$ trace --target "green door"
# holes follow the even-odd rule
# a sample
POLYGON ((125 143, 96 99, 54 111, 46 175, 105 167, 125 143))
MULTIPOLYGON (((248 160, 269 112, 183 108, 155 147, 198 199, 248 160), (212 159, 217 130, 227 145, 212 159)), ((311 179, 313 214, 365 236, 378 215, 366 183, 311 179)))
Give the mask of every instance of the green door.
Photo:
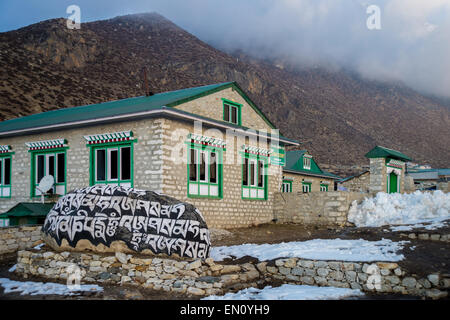
POLYGON ((398 183, 398 179, 397 175, 393 172, 391 172, 389 176, 389 192, 387 193, 394 193, 398 192, 397 187, 398 183))

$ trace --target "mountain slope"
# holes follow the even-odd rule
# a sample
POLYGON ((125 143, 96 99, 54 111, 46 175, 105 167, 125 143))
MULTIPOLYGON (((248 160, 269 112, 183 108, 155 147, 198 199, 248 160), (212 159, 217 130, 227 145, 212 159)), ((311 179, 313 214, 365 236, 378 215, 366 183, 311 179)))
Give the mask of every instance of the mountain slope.
POLYGON ((365 80, 351 73, 343 71, 332 72, 321 69, 308 69, 280 68, 269 62, 253 59, 242 54, 226 54, 201 41, 158 14, 139 14, 82 24, 81 30, 68 30, 64 19, 49 20, 20 29, 0 34, 0 118, 5 119, 53 109, 94 103, 134 96, 142 95, 143 74, 142 69, 146 65, 152 92, 158 92, 227 81, 237 81, 285 135, 303 142, 302 148, 310 150, 322 164, 367 164, 364 154, 376 144, 398 149, 418 161, 442 167, 450 167, 450 106, 401 86, 365 80))

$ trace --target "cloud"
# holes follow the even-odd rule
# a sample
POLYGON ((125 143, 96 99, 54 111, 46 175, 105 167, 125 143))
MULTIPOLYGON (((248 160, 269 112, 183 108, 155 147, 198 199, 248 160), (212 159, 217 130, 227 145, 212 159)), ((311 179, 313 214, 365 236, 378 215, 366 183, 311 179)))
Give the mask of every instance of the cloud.
POLYGON ((154 8, 203 40, 228 51, 240 49, 253 55, 265 58, 280 59, 303 66, 317 65, 349 68, 357 71, 366 77, 379 80, 401 81, 417 90, 443 96, 450 96, 450 2, 446 0, 276 0, 244 1, 230 0, 225 2, 206 0, 176 1, 167 1, 167 7, 153 3, 154 8), (366 10, 369 5, 378 5, 381 13, 381 30, 368 30, 366 23, 368 16, 366 10))

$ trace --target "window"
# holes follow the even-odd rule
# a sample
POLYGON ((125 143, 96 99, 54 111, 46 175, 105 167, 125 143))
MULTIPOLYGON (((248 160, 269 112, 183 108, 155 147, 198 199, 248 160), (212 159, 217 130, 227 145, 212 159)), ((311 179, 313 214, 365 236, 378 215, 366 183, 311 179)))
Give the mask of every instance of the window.
POLYGON ((11 156, 6 156, 4 157, 0 157, 0 198, 7 198, 11 197, 11 156))
POLYGON ((132 187, 133 183, 132 178, 133 175, 132 170, 132 145, 130 144, 123 145, 93 146, 91 150, 91 162, 92 166, 91 175, 91 185, 98 184, 103 184, 118 185, 128 187, 132 187))
POLYGON ((244 152, 243 157, 244 157, 242 165, 242 198, 246 199, 267 200, 267 157, 258 156, 245 153, 244 152))
POLYGON ((313 183, 307 182, 302 182, 302 191, 303 193, 307 193, 311 192, 311 184, 313 183))
POLYGON ((240 104, 235 103, 225 99, 223 99, 223 120, 234 124, 241 125, 241 109, 242 105, 240 104))
POLYGON ((188 155, 189 156, 188 163, 188 197, 197 197, 222 198, 222 166, 221 162, 222 156, 222 150, 212 148, 190 145, 188 155))
POLYGON ((303 165, 304 169, 310 170, 311 168, 311 158, 306 156, 304 156, 303 159, 303 165))
POLYGON ((51 194, 64 195, 66 192, 66 150, 58 150, 60 151, 36 152, 32 152, 32 196, 41 196, 41 191, 37 187, 44 176, 51 175, 54 179, 54 186, 46 193, 51 194))
POLYGON ((282 185, 281 192, 286 193, 291 193, 292 191, 292 186, 293 182, 290 180, 283 180, 282 185))
POLYGON ((326 184, 320 184, 320 191, 323 192, 328 192, 328 185, 326 184))

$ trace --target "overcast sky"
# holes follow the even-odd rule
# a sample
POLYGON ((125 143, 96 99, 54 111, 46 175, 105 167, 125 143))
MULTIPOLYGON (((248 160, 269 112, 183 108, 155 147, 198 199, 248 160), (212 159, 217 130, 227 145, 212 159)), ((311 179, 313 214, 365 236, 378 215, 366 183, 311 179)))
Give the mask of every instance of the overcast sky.
POLYGON ((66 8, 73 3, 81 8, 81 22, 110 18, 124 14, 156 11, 206 42, 227 50, 241 49, 252 54, 269 58, 279 58, 300 65, 310 66, 315 65, 350 68, 371 79, 384 80, 399 80, 416 89, 438 95, 450 97, 450 0, 221 0, 81 0, 0 0, 0 32, 11 30, 47 19, 59 17, 67 17, 66 8), (372 5, 377 5, 380 9, 381 30, 368 30, 367 21, 373 16, 365 11, 372 5))

